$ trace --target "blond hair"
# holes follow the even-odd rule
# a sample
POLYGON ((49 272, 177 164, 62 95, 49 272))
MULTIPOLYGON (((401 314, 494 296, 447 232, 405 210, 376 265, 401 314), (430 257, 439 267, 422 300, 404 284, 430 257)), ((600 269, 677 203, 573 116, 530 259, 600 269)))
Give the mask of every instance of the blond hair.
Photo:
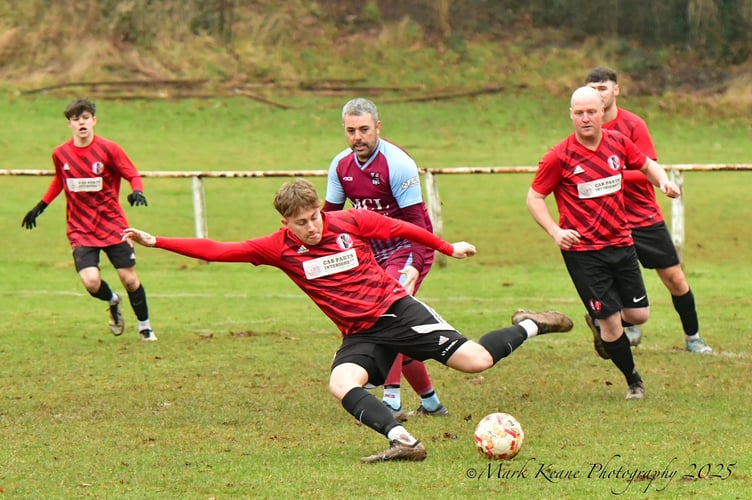
POLYGON ((283 217, 287 218, 297 214, 300 210, 320 208, 321 202, 313 184, 305 179, 299 178, 293 181, 285 183, 278 191, 274 200, 274 207, 283 217))

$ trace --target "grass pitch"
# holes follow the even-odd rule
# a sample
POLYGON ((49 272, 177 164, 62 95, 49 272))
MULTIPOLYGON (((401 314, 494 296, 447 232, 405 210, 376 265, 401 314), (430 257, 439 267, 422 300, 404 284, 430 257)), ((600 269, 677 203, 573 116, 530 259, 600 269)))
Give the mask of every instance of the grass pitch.
MULTIPOLYGON (((50 178, 2 177, 0 296, 0 434, 0 488, 13 498, 396 498, 441 497, 594 498, 614 496, 744 498, 751 480, 752 452, 747 404, 751 397, 752 344, 748 318, 752 305, 752 235, 745 229, 747 173, 685 173, 686 232, 685 269, 697 299, 702 334, 717 353, 711 357, 684 353, 679 322, 668 295, 653 272, 645 274, 653 312, 635 356, 648 390, 643 402, 625 402, 626 385, 615 367, 594 354, 583 311, 554 244, 534 223, 523 206, 530 174, 440 176, 445 238, 476 243, 479 256, 432 269, 419 296, 472 339, 509 322, 515 308, 556 308, 575 320, 574 331, 533 339, 483 375, 465 375, 429 361, 429 371, 450 417, 408 420, 408 429, 427 444, 426 462, 362 465, 357 459, 387 446, 385 438, 355 423, 327 392, 328 367, 339 340, 335 327, 277 270, 237 264, 205 264, 154 249, 138 249, 138 270, 148 294, 157 343, 140 343, 132 311, 125 306, 126 332, 117 339, 108 333, 106 306, 87 296, 76 275, 65 236, 63 199, 56 200, 40 218, 34 231, 21 230, 20 220, 45 191, 50 178), (472 431, 477 420, 494 410, 512 413, 527 433, 523 449, 512 462, 487 462, 474 449, 472 431)), ((257 108, 220 102, 165 105, 102 103, 98 132, 121 143, 141 170, 180 169, 325 168, 332 156, 344 147, 333 102, 273 116, 266 130, 255 122, 257 108), (205 117, 211 108, 221 109, 210 126, 205 117), (237 124, 218 133, 221 122, 237 124), (199 132, 192 113, 202 116, 199 132)), ((422 166, 532 164, 568 129, 565 112, 551 129, 531 123, 515 137, 528 140, 505 156, 505 147, 483 148, 498 140, 491 123, 462 131, 451 145, 424 123, 432 113, 440 131, 454 123, 477 124, 478 108, 502 117, 497 100, 490 98, 451 105, 381 108, 386 135, 407 148, 422 166)), ((210 238, 233 240, 264 234, 279 227, 270 201, 283 179, 219 179, 206 181, 210 238)), ((157 234, 183 236, 194 234, 189 180, 145 179, 149 207, 125 208, 131 224, 157 234)), ((2 168, 48 168, 50 149, 67 138, 56 100, 6 103, 7 112, 22 118, 18 105, 29 107, 34 138, 21 133, 28 149, 10 148, 2 168)), ((686 150, 702 143, 728 145, 691 158, 697 163, 747 162, 734 139, 744 128, 720 134, 711 126, 686 143, 662 135, 657 147, 663 161, 681 163, 686 150)), ((110 264, 103 261, 103 275, 117 291, 123 291, 110 264)), ((420 402, 405 383, 402 403, 410 410, 420 402)))

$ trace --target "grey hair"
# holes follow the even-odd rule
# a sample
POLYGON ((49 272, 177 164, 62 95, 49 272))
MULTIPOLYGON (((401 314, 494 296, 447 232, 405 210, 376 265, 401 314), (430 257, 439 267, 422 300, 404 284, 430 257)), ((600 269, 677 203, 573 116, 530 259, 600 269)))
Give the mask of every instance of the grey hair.
POLYGON ((379 122, 378 111, 376 105, 368 99, 363 98, 355 98, 349 101, 343 106, 342 113, 342 117, 343 123, 346 116, 350 115, 361 116, 367 114, 371 114, 375 122, 379 122))

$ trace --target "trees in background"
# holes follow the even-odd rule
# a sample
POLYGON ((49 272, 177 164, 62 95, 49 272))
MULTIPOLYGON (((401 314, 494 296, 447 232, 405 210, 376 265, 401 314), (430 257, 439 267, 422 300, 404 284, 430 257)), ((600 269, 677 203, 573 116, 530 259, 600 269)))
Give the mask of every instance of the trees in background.
POLYGON ((67 78, 79 78, 92 69, 81 65, 77 75, 71 61, 86 58, 111 67, 122 76, 192 75, 197 64, 226 78, 239 71, 230 64, 213 65, 207 57, 191 60, 202 51, 224 54, 229 61, 243 61, 252 67, 254 78, 272 74, 285 55, 321 44, 335 46, 350 35, 372 34, 374 39, 390 24, 408 25, 412 42, 451 50, 461 55, 471 40, 510 42, 522 47, 604 47, 609 59, 618 59, 623 71, 661 70, 673 59, 688 67, 700 61, 709 80, 716 78, 715 70, 748 63, 752 50, 752 0, 468 0, 134 0, 6 0, 0 3, 0 71, 7 79, 44 79, 45 74, 59 74, 63 67, 72 73, 67 78))
POLYGON ((301 12, 324 21, 334 18, 344 30, 361 28, 365 24, 409 17, 424 28, 426 36, 444 39, 481 34, 500 34, 507 28, 523 23, 535 27, 553 27, 565 30, 575 38, 585 36, 605 36, 633 40, 653 48, 673 46, 695 50, 730 63, 740 63, 748 58, 752 49, 752 0, 529 0, 522 2, 514 0, 290 0, 283 2, 272 0, 243 1, 239 0, 7 0, 0 5, 0 18, 5 29, 27 26, 54 18, 58 20, 57 31, 94 31, 126 43, 147 44, 163 32, 216 36, 229 43, 249 25, 249 18, 277 19, 281 10, 292 14, 291 24, 301 12))

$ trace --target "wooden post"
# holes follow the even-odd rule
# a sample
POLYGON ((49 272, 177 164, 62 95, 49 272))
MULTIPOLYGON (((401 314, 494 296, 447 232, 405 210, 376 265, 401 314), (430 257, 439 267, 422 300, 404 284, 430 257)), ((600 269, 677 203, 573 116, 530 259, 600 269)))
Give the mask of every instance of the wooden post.
MULTIPOLYGON (((426 170, 424 175, 425 179, 426 201, 428 211, 433 227, 433 233, 440 237, 443 237, 443 223, 441 215, 441 204, 437 182, 437 177, 430 171, 426 170)), ((438 251, 436 257, 439 267, 446 267, 446 256, 438 251)))
POLYGON ((671 214, 671 230, 672 238, 681 262, 683 262, 683 256, 685 237, 685 225, 683 195, 683 176, 680 170, 674 169, 670 169, 668 172, 670 180, 676 183, 682 195, 671 200, 672 213, 671 214))
POLYGON ((200 176, 194 176, 192 179, 192 187, 194 210, 195 233, 197 238, 208 238, 208 227, 206 214, 205 195, 202 180, 200 176))

